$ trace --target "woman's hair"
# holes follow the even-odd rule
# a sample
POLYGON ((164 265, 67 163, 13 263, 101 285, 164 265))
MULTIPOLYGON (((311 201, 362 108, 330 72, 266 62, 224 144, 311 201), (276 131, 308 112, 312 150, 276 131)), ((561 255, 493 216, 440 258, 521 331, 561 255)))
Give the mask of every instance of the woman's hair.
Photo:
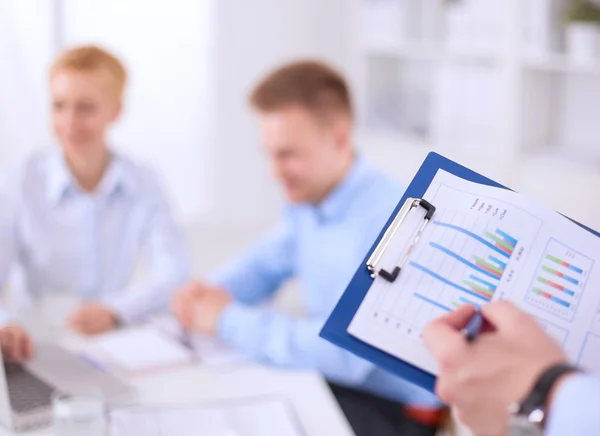
POLYGON ((66 70, 87 73, 98 73, 105 76, 116 98, 120 101, 123 97, 124 92, 127 82, 127 72, 122 62, 116 56, 105 50, 97 46, 91 45, 86 45, 67 50, 61 53, 54 61, 50 70, 50 79, 58 73, 66 70))

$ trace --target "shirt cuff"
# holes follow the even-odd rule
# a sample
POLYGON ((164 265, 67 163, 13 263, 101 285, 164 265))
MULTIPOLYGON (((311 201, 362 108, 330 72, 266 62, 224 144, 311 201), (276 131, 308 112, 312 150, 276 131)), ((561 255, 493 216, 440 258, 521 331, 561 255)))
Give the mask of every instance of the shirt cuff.
POLYGON ((597 376, 586 374, 576 374, 569 377, 559 388, 551 405, 548 426, 550 436, 554 436, 566 434, 568 428, 574 430, 568 434, 592 434, 587 432, 590 426, 598 430, 600 429, 600 417, 598 417, 598 407, 600 407, 600 380, 597 376))
MULTIPOLYGON (((216 273, 209 277, 208 278, 208 284, 217 288, 226 290, 232 295, 240 295, 240 290, 244 288, 244 285, 242 284, 242 280, 236 278, 235 274, 231 274, 228 270, 224 270, 216 273)), ((247 281, 243 280, 245 281, 247 285, 247 281)))
POLYGON ((217 330, 217 336, 225 342, 236 345, 240 337, 243 337, 246 330, 246 326, 256 318, 256 309, 238 302, 232 302, 221 314, 217 330))

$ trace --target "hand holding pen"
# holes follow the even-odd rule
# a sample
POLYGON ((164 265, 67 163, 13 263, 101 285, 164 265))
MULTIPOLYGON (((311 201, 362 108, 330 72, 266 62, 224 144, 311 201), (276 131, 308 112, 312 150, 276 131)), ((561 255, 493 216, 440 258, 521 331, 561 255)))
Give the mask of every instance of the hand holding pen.
POLYGON ((441 399, 455 408, 461 420, 469 425, 474 433, 489 434, 489 428, 493 429, 500 434, 507 422, 508 406, 525 398, 531 387, 531 381, 552 364, 566 362, 566 357, 560 346, 546 334, 537 321, 506 300, 483 305, 480 310, 470 305, 465 305, 450 313, 433 321, 424 332, 425 344, 439 366, 436 384, 436 392, 441 399))

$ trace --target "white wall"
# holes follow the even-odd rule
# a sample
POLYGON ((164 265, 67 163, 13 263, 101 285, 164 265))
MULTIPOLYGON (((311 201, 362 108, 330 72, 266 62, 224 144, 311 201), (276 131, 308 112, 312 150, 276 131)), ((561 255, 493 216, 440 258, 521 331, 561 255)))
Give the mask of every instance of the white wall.
POLYGON ((23 156, 38 148, 47 144, 50 138, 48 127, 47 81, 46 72, 54 54, 54 33, 52 15, 52 0, 1 0, 0 5, 0 167, 23 156))

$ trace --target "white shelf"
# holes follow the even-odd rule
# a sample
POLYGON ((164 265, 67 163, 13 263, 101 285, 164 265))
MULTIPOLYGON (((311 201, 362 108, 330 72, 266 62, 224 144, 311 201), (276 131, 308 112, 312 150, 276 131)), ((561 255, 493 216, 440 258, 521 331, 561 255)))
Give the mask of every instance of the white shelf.
POLYGON ((437 59, 439 51, 435 46, 429 44, 411 43, 407 43, 395 46, 371 43, 365 44, 365 50, 368 55, 379 56, 417 60, 432 61, 437 59))
POLYGON ((571 149, 563 145, 553 145, 541 145, 534 148, 528 147, 531 151, 525 151, 521 154, 524 160, 538 162, 543 162, 546 164, 552 164, 561 165, 565 167, 574 168, 583 173, 596 173, 600 175, 600 159, 583 152, 571 149))
POLYGON ((382 130, 380 129, 363 129, 356 135, 359 147, 394 148, 402 147, 417 150, 428 150, 431 146, 431 141, 418 135, 413 135, 409 133, 382 130))
POLYGON ((596 63, 584 64, 574 63, 567 55, 561 54, 553 54, 549 53, 544 55, 531 55, 524 58, 523 64, 527 69, 544 72, 548 72, 568 74, 573 74, 596 75, 600 76, 600 58, 596 63))
POLYGON ((390 57, 404 60, 425 61, 436 62, 434 61, 460 63, 467 63, 491 65, 497 62, 499 58, 498 54, 493 52, 466 52, 452 51, 432 44, 422 43, 407 43, 396 46, 392 46, 380 44, 370 43, 365 45, 365 50, 367 55, 374 56, 390 57))
MULTIPOLYGON (((395 37, 377 39, 382 33, 366 31, 356 36, 356 52, 361 80, 357 81, 359 94, 364 97, 364 108, 384 112, 395 126, 394 118, 416 113, 423 119, 422 128, 430 135, 421 137, 394 132, 371 132, 359 142, 365 146, 385 149, 402 148, 398 155, 421 156, 421 152, 434 149, 481 168, 484 173, 508 180, 524 165, 539 169, 540 181, 557 178, 561 164, 574 174, 597 174, 600 181, 600 153, 584 141, 594 137, 594 114, 600 105, 600 60, 587 64, 574 61, 569 55, 550 48, 558 46, 559 35, 564 33, 564 24, 559 20, 549 20, 548 39, 536 46, 547 48, 534 53, 536 26, 546 25, 545 15, 527 16, 521 0, 503 0, 488 21, 477 19, 477 14, 486 9, 484 1, 471 0, 455 4, 470 24, 449 26, 447 10, 441 0, 413 0, 414 4, 424 5, 421 13, 413 13, 408 22, 416 24, 417 32, 400 32, 395 37), (560 147, 551 144, 528 144, 529 137, 534 140, 565 141, 568 137, 583 141, 578 146, 560 147), (422 112, 413 111, 409 106, 423 95, 427 96, 422 112), (553 174, 543 172, 553 167, 553 174)), ((554 0, 565 4, 553 6, 564 6, 568 0, 554 0)))

